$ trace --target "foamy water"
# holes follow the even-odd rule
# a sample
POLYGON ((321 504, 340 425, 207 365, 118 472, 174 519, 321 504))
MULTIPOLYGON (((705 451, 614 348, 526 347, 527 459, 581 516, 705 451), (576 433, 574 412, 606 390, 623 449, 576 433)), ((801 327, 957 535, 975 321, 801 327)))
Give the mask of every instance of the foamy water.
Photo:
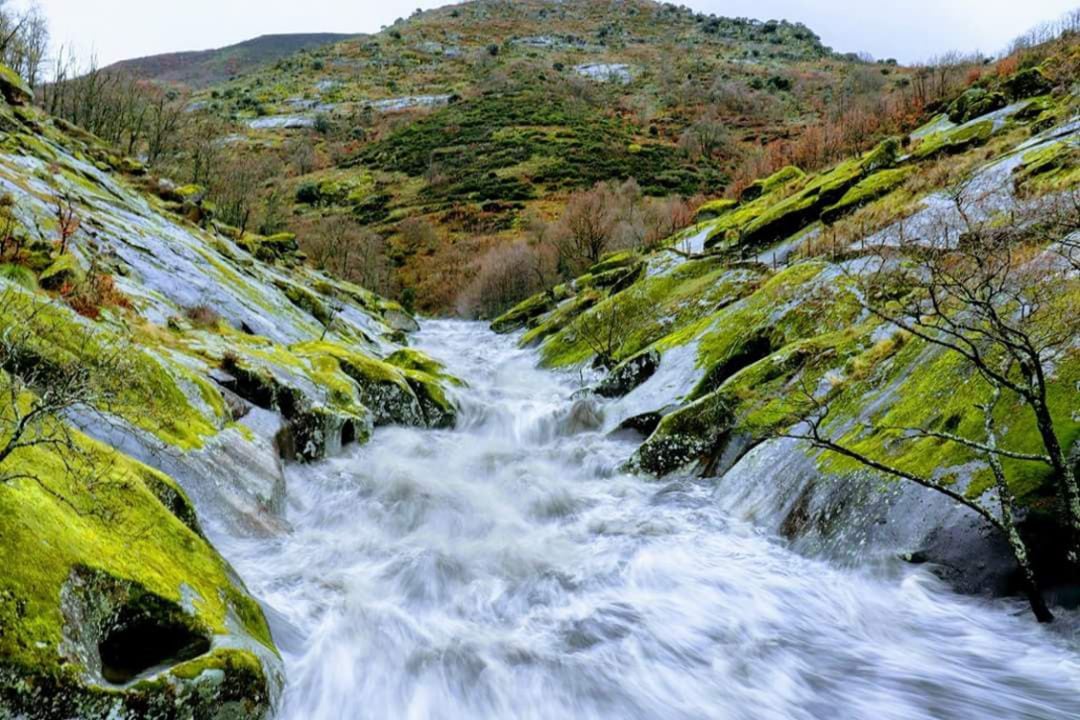
POLYGON ((1022 604, 956 597, 919 569, 898 566, 855 572, 799 556, 737 516, 723 482, 687 479, 659 483, 619 472, 634 445, 602 434, 604 406, 573 400, 573 379, 535 369, 536 356, 476 324, 432 321, 416 342, 468 381, 459 428, 448 433, 396 428, 379 430, 372 442, 324 463, 290 469, 288 519, 295 531, 273 540, 219 538, 218 544, 267 608, 287 666, 288 684, 279 717, 287 720, 390 719, 771 719, 1080 718, 1080 655, 1066 630, 1035 625, 1022 604))

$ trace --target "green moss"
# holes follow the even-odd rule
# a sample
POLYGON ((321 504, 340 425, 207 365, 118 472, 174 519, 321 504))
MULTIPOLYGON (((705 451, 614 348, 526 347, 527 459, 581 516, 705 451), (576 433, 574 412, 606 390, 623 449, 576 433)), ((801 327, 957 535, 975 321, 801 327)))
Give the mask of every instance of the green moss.
MULTIPOLYGON (((983 459, 977 453, 955 443, 931 438, 914 438, 898 428, 921 427, 980 440, 984 437, 983 418, 980 408, 990 398, 990 388, 960 355, 930 347, 917 339, 904 344, 900 350, 872 360, 860 373, 852 373, 840 387, 832 404, 832 430, 841 429, 843 443, 864 454, 882 460, 911 473, 946 481, 969 481, 967 494, 979 497, 993 481, 983 459), (852 430, 852 419, 859 418, 869 406, 878 409, 852 430)), ((1080 379, 1080 359, 1073 355, 1060 365, 1050 385, 1049 404, 1060 436, 1067 447, 1080 438, 1080 421, 1075 416, 1075 385, 1080 379)), ((1008 397, 995 411, 1001 446, 1025 453, 1043 453, 1033 415, 1018 399, 1008 397)), ((1037 503, 1040 497, 1053 494, 1049 470, 1040 464, 1006 459, 1005 464, 1011 487, 1024 504, 1037 503)), ((829 472, 847 472, 858 469, 851 461, 828 454, 822 461, 829 472)))
POLYGON ((923 160, 942 155, 960 153, 988 142, 994 131, 994 122, 989 120, 971 123, 924 137, 913 153, 913 157, 918 160, 923 160))
POLYGON ((76 257, 71 254, 63 254, 56 258, 47 269, 40 274, 39 281, 42 286, 49 289, 58 289, 66 284, 76 284, 84 278, 85 273, 76 257))
POLYGON ((245 630, 272 650, 269 630, 255 602, 232 583, 233 572, 190 524, 189 502, 170 479, 78 435, 76 440, 84 452, 76 467, 89 463, 102 473, 91 489, 54 454, 41 448, 21 449, 5 463, 5 472, 32 474, 37 480, 26 479, 0 484, 0 541, 7 566, 0 583, 0 627, 0 654, 8 661, 43 673, 57 669, 65 619, 60 608, 61 590, 76 566, 92 567, 115 578, 129 580, 160 597, 180 605, 186 603, 184 587, 194 592, 194 608, 200 621, 215 633, 228 634, 227 617, 243 617, 245 630), (161 500, 163 488, 176 500, 167 507, 161 500))
POLYGON ((562 303, 553 311, 543 318, 543 321, 537 324, 524 335, 521 340, 521 347, 534 347, 569 325, 572 321, 584 312, 595 305, 603 298, 602 294, 594 290, 587 290, 572 298, 562 303))
POLYGON ((821 214, 821 219, 825 222, 831 224, 844 215, 886 195, 903 184, 910 177, 919 170, 914 167, 907 167, 879 171, 867 177, 846 192, 842 198, 835 204, 824 209, 821 214))
POLYGON ((708 329, 700 335, 698 365, 706 371, 703 378, 690 397, 699 398, 715 390, 734 373, 795 341, 835 332, 850 326, 861 311, 848 282, 830 275, 822 281, 821 276, 828 266, 824 263, 810 262, 793 265, 778 273, 745 299, 722 310, 710 319, 708 329))
POLYGON ((217 428, 212 418, 205 417, 189 400, 178 379, 163 362, 132 344, 130 338, 104 326, 96 326, 78 317, 65 306, 21 292, 10 295, 0 318, 0 324, 13 325, 29 322, 33 324, 34 334, 23 349, 27 362, 35 362, 41 370, 74 364, 86 369, 93 383, 99 386, 99 395, 107 404, 102 410, 118 416, 135 426, 149 432, 173 447, 186 450, 202 447, 206 439, 216 434, 217 428), (118 358, 117 351, 125 348, 123 356, 118 358), (122 368, 121 376, 117 376, 118 366, 122 368))
POLYGON ((623 341, 613 360, 620 362, 656 343, 664 348, 690 341, 689 337, 677 342, 672 339, 702 319, 731 304, 757 286, 761 276, 753 270, 727 268, 720 258, 713 257, 679 264, 669 272, 640 278, 628 288, 598 302, 596 297, 588 296, 565 304, 539 324, 535 336, 546 336, 541 351, 544 366, 565 367, 582 363, 592 358, 593 350, 579 332, 579 322, 589 322, 592 313, 614 314, 620 321, 619 333, 623 341), (588 305, 583 313, 581 305, 588 305))
POLYGON ((33 91, 20 75, 5 65, 0 64, 0 92, 6 102, 12 105, 27 105, 33 101, 33 91))
POLYGON ((36 275, 28 268, 22 265, 18 265, 9 263, 0 264, 0 277, 6 280, 22 287, 27 290, 34 291, 38 289, 38 281, 36 275))
POLYGON ((1017 100, 1029 98, 1049 93, 1053 88, 1053 84, 1038 67, 1031 67, 1019 71, 1005 81, 1004 87, 1010 98, 1017 100))
POLYGON ((385 362, 405 370, 415 370, 457 386, 464 386, 465 382, 445 372, 445 366, 421 351, 409 348, 405 348, 395 352, 386 358, 385 362))
POLYGON ((632 249, 605 254, 600 261, 586 271, 592 275, 601 275, 610 271, 638 264, 640 260, 640 255, 632 249))
POLYGON ((333 320, 334 314, 317 295, 301 285, 281 279, 277 279, 274 284, 288 299, 292 304, 310 315, 323 325, 327 325, 333 320))
POLYGON ((948 113, 949 119, 955 123, 963 123, 991 112, 1004 108, 1007 104, 1006 97, 1002 93, 988 91, 982 88, 973 88, 966 91, 949 106, 948 113))
POLYGON ((760 179, 751 184, 741 193, 740 198, 741 202, 749 202, 792 183, 804 179, 805 173, 796 166, 787 166, 766 178, 760 179))
POLYGON ((546 293, 541 293, 525 300, 494 321, 491 327, 494 332, 502 334, 509 333, 524 327, 532 320, 549 311, 554 307, 556 301, 552 294, 546 293))
POLYGON ((420 402, 428 427, 439 429, 452 428, 456 422, 457 408, 437 379, 427 374, 416 371, 406 371, 406 376, 413 390, 420 402))
POLYGON ((1016 186, 1030 191, 1040 193, 1067 189, 1075 186, 1080 179, 1080 148, 1067 141, 1059 141, 1028 152, 1022 157, 1022 163, 1014 172, 1016 186))
POLYGON ((706 202, 699 207, 696 213, 696 221, 700 222, 717 218, 723 215, 734 208, 739 204, 737 200, 721 198, 706 202))

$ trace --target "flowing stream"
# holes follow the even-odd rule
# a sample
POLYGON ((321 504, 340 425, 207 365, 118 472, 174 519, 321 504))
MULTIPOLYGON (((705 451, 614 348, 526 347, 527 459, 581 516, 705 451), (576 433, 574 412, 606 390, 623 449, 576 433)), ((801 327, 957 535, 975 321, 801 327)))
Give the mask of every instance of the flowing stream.
POLYGON ((471 384, 461 392, 462 415, 456 431, 381 428, 372 442, 324 463, 290 469, 288 518, 294 532, 274 539, 220 539, 219 546, 265 605, 287 665, 288 685, 279 715, 283 720, 755 719, 1080 718, 1080 648, 1075 617, 1067 617, 1052 631, 1034 624, 1021 604, 954 596, 923 570, 889 563, 854 572, 794 554, 724 503, 724 480, 651 481, 618 471, 635 446, 598 431, 597 408, 571 399, 577 379, 536 369, 536 355, 474 323, 430 322, 415 342, 471 384))

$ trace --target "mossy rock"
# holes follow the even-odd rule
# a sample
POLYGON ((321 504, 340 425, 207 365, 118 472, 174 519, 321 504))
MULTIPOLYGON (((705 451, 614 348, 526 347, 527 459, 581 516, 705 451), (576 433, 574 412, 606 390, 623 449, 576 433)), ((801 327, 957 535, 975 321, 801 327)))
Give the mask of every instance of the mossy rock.
POLYGON ((118 717, 158 719, 263 717, 269 713, 281 681, 281 665, 260 607, 235 580, 235 574, 198 531, 191 515, 191 504, 175 481, 77 434, 73 437, 83 451, 75 462, 97 467, 93 492, 79 478, 54 451, 39 447, 20 450, 9 458, 7 470, 35 476, 0 485, 0 548, 8 564, 0 581, 0 717, 32 717, 47 720, 118 717))
POLYGON ((803 179, 806 174, 796 166, 787 166, 767 177, 756 181, 742 191, 740 198, 740 202, 750 202, 764 195, 768 194, 793 182, 803 179))
POLYGON ((865 205, 886 195, 903 184, 910 177, 917 172, 917 168, 911 167, 884 170, 877 172, 861 181, 853 187, 835 204, 822 211, 821 220, 829 225, 845 215, 865 205))
POLYGON ((522 338, 520 343, 522 347, 535 347, 551 336, 561 331, 572 323, 578 317, 594 306, 604 298, 600 292, 593 290, 586 290, 569 300, 562 302, 555 310, 544 317, 532 321, 533 326, 522 338))
POLYGON ((420 402, 427 427, 434 429, 450 429, 456 424, 457 414, 457 408, 447 395, 437 378, 422 372, 407 369, 405 376, 411 388, 420 402))
POLYGON ((371 411, 375 425, 379 426, 392 424, 419 427, 426 425, 423 409, 404 372, 398 367, 345 348, 338 344, 324 341, 294 346, 293 350, 302 357, 315 358, 322 356, 332 358, 339 364, 341 371, 355 383, 359 391, 360 401, 371 411))
POLYGON ((1060 141, 1029 151, 1023 156, 1021 165, 1014 170, 1014 181, 1018 189, 1033 190, 1040 192, 1064 191, 1076 186, 1080 179, 1080 148, 1073 146, 1069 141, 1060 141))
POLYGON ((734 208, 739 204, 736 200, 723 198, 709 201, 701 205, 697 210, 695 218, 697 222, 715 219, 725 214, 734 208))
POLYGON ((990 140, 994 132, 994 123, 990 119, 977 122, 969 123, 946 131, 929 136, 923 139, 912 155, 917 160, 923 160, 943 155, 950 155, 962 153, 972 148, 983 145, 990 140))
POLYGON ((464 381, 446 372, 443 364, 417 349, 405 348, 395 352, 386 358, 385 362, 396 367, 406 370, 418 371, 439 379, 453 385, 461 387, 465 386, 464 381))
POLYGON ((269 262, 295 255, 300 250, 296 235, 292 233, 284 232, 262 238, 259 242, 259 248, 255 255, 260 259, 269 262))
POLYGON ((597 275, 613 270, 626 267, 634 264, 638 262, 640 258, 639 254, 631 250, 627 250, 607 254, 602 257, 599 262, 587 270, 588 274, 597 275))
POLYGON ((722 439, 734 426, 735 420, 729 407, 717 392, 687 405, 664 417, 655 431, 635 454, 631 462, 632 467, 661 478, 692 463, 702 461, 719 446, 722 439))
POLYGON ((617 398, 625 396, 650 379, 660 367, 662 356, 658 351, 652 350, 637 355, 626 360, 619 365, 596 387, 595 392, 602 397, 609 398, 617 398))
POLYGON ((869 174, 875 173, 881 170, 893 167, 897 162, 901 154, 903 144, 899 138, 891 137, 881 142, 872 150, 863 156, 861 163, 863 172, 869 174))
POLYGON ((204 186, 196 184, 188 184, 176 188, 169 194, 177 201, 186 204, 201 204, 207 195, 207 190, 204 186))
POLYGON ((498 334, 507 334, 525 327, 531 320, 552 310, 556 306, 556 301, 553 295, 548 293, 541 293, 531 297, 520 303, 509 311, 492 322, 491 329, 498 334))
POLYGON ((823 209, 838 201, 848 190, 860 180, 864 173, 862 162, 853 160, 842 164, 830 171, 811 180, 804 189, 765 208, 741 229, 740 244, 753 247, 770 244, 786 238, 818 220, 823 209))
POLYGON ((29 105, 33 100, 33 91, 20 75, 5 65, 0 64, 0 92, 8 104, 15 106, 29 105))
POLYGON ((56 258, 47 269, 42 272, 39 278, 40 286, 50 290, 58 290, 66 284, 77 284, 84 279, 85 273, 78 260, 74 255, 67 253, 56 258))
POLYGON ((952 103, 948 109, 948 115, 950 120, 955 123, 963 123, 991 112, 1004 108, 1009 103, 1003 93, 990 91, 980 88, 973 88, 966 91, 952 103))
POLYGON ((274 280, 274 284, 293 305, 314 317, 320 323, 327 326, 333 319, 333 314, 324 301, 317 295, 305 287, 287 280, 279 278, 274 280))
MULTIPOLYGON (((638 260, 632 264, 616 265, 600 272, 590 272, 576 279, 573 285, 579 290, 593 288, 610 289, 614 292, 618 292, 632 284, 640 277, 645 268, 644 263, 638 260)), ((609 264, 601 263, 598 267, 609 267, 609 264)))
POLYGON ((1053 84, 1038 67, 1033 67, 1021 70, 1006 80, 1003 84, 1004 89, 1011 99, 1016 100, 1031 98, 1051 92, 1053 88, 1053 84))

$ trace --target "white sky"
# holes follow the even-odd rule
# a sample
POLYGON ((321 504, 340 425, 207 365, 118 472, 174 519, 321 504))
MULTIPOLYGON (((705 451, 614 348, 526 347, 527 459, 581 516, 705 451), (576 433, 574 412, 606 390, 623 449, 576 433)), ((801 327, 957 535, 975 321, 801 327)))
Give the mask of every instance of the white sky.
MULTIPOLYGON (((102 65, 132 57, 168 52, 219 47, 268 33, 317 32, 370 33, 419 7, 427 9, 447 4, 446 0, 158 0, 37 0, 49 16, 55 45, 73 47, 84 57, 93 49, 102 65)), ((1078 4, 1075 0, 681 0, 696 10, 722 15, 799 20, 811 27, 831 46, 843 52, 866 51, 879 58, 894 57, 906 62, 924 59, 949 50, 997 52, 1013 38, 1041 21, 1055 19, 1078 4)))

